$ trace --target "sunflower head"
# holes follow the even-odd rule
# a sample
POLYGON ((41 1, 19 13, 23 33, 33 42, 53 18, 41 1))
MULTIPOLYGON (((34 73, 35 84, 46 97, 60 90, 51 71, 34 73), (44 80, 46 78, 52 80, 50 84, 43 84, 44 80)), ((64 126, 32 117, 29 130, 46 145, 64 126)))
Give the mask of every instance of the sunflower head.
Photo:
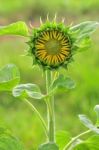
POLYGON ((55 21, 51 22, 47 21, 45 23, 41 25, 41 27, 33 29, 33 34, 32 32, 31 40, 27 43, 31 46, 30 47, 29 51, 33 57, 34 61, 34 63, 36 63, 43 67, 45 69, 58 69, 60 67, 67 67, 68 63, 71 61, 72 57, 72 41, 68 31, 69 31, 69 27, 67 27, 62 23, 56 23, 55 21))

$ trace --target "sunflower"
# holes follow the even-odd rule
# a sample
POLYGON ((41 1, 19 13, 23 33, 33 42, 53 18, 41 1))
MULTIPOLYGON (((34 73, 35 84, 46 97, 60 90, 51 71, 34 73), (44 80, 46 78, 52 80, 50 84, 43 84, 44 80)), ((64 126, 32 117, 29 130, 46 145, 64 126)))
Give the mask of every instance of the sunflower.
POLYGON ((30 46, 29 52, 32 54, 34 60, 34 64, 36 63, 40 65, 41 66, 46 69, 47 68, 53 70, 51 69, 56 69, 60 67, 67 67, 67 65, 71 59, 72 57, 72 51, 71 47, 72 41, 70 38, 70 35, 68 33, 68 27, 64 27, 66 26, 62 23, 50 22, 46 21, 45 24, 41 25, 41 27, 36 29, 33 29, 33 33, 31 37, 31 39, 28 43, 30 46))
POLYGON ((46 65, 49 65, 51 67, 57 66, 63 63, 69 56, 71 51, 70 48, 70 44, 68 36, 65 36, 64 33, 61 32, 57 30, 48 30, 50 31, 45 31, 41 33, 41 34, 38 38, 35 45, 36 49, 35 54, 38 59, 46 65))

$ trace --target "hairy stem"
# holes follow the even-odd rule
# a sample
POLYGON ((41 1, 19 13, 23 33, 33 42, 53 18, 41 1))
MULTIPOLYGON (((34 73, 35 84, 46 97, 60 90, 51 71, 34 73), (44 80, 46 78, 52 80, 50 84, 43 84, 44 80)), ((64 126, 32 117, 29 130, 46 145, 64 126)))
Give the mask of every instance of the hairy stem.
POLYGON ((29 105, 28 106, 32 109, 32 111, 36 112, 35 113, 38 117, 41 122, 45 132, 45 133, 48 138, 48 132, 46 124, 40 113, 38 111, 33 104, 26 99, 24 99, 25 103, 29 105))
POLYGON ((87 134, 91 132, 91 130, 88 130, 84 132, 71 139, 71 141, 65 146, 63 150, 68 150, 68 149, 73 143, 74 142, 79 138, 82 137, 82 136, 87 134))
MULTIPOLYGON (((49 139, 50 142, 54 142, 55 140, 55 122, 54 107, 54 96, 49 96, 51 97, 48 97, 46 101, 47 105, 48 117, 48 125, 49 139)), ((52 74, 50 70, 47 70, 46 73, 46 85, 47 95, 49 92, 49 88, 52 82, 52 74)))

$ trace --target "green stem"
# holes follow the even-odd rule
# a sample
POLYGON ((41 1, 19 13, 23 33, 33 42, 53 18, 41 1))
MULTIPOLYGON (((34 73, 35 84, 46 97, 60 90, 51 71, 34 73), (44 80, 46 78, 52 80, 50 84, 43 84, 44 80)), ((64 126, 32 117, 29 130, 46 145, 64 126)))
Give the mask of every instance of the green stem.
POLYGON ((36 106, 32 106, 34 105, 26 99, 23 100, 27 103, 25 104, 29 104, 28 105, 35 113, 38 117, 41 122, 45 132, 45 133, 48 138, 48 132, 46 124, 44 120, 41 115, 35 107, 36 106))
MULTIPOLYGON (((48 124, 49 138, 49 142, 54 142, 55 140, 55 122, 54 107, 54 96, 49 96, 51 97, 48 97, 46 101, 47 105, 48 117, 48 124)), ((46 85, 47 95, 49 92, 49 88, 52 82, 52 74, 50 70, 47 70, 46 73, 46 85)))
POLYGON ((68 149, 72 144, 74 142, 79 138, 82 137, 82 136, 87 134, 91 132, 91 130, 88 130, 84 132, 71 139, 71 141, 65 146, 63 150, 68 150, 68 149))

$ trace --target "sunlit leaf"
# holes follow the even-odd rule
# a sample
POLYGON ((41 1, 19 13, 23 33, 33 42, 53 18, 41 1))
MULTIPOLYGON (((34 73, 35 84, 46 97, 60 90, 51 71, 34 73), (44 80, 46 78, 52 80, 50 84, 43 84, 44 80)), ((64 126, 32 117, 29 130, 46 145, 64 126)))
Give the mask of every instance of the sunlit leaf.
POLYGON ((26 22, 19 21, 18 22, 10 24, 11 25, 4 26, 0 26, 0 35, 15 35, 28 36, 29 32, 28 34, 28 28, 26 24, 24 23, 26 22))
POLYGON ((71 77, 66 77, 62 75, 59 75, 59 76, 53 83, 50 88, 50 91, 53 92, 57 90, 57 89, 68 90, 75 88, 76 84, 75 81, 70 78, 71 77))
POLYGON ((69 132, 63 131, 58 131, 56 134, 56 142, 59 147, 59 150, 63 150, 63 149, 67 143, 71 140, 71 136, 69 132))
POLYGON ((76 145, 76 147, 72 150, 99 150, 99 136, 97 135, 93 136, 92 135, 89 139, 84 142, 83 142, 80 144, 76 145))
POLYGON ((38 149, 39 150, 59 150, 58 146, 54 143, 46 143, 41 145, 40 145, 38 149))
MULTIPOLYGON (((69 150, 75 150, 73 149, 77 146, 76 145, 83 143, 83 140, 79 139, 77 139, 74 141, 73 142, 69 147, 69 150)), ((83 148, 86 148, 86 145, 83 144, 83 148)))
POLYGON ((92 136, 86 141, 88 144, 91 150, 98 150, 99 148, 99 135, 96 135, 92 136))
POLYGON ((13 89, 13 95, 14 97, 27 98, 28 97, 36 99, 42 99, 44 96, 41 92, 39 87, 35 84, 28 83, 26 84, 21 84, 17 86, 13 89))
POLYGON ((92 122, 87 116, 83 115, 79 115, 80 121, 88 128, 94 132, 98 134, 99 134, 99 130, 92 122))
POLYGON ((9 64, 5 66, 0 70, 0 91, 11 91, 13 88, 15 86, 19 83, 20 79, 20 74, 18 68, 13 64, 9 64))
POLYGON ((76 145, 74 149, 73 147, 73 150, 90 150, 87 144, 86 143, 83 143, 76 145))

